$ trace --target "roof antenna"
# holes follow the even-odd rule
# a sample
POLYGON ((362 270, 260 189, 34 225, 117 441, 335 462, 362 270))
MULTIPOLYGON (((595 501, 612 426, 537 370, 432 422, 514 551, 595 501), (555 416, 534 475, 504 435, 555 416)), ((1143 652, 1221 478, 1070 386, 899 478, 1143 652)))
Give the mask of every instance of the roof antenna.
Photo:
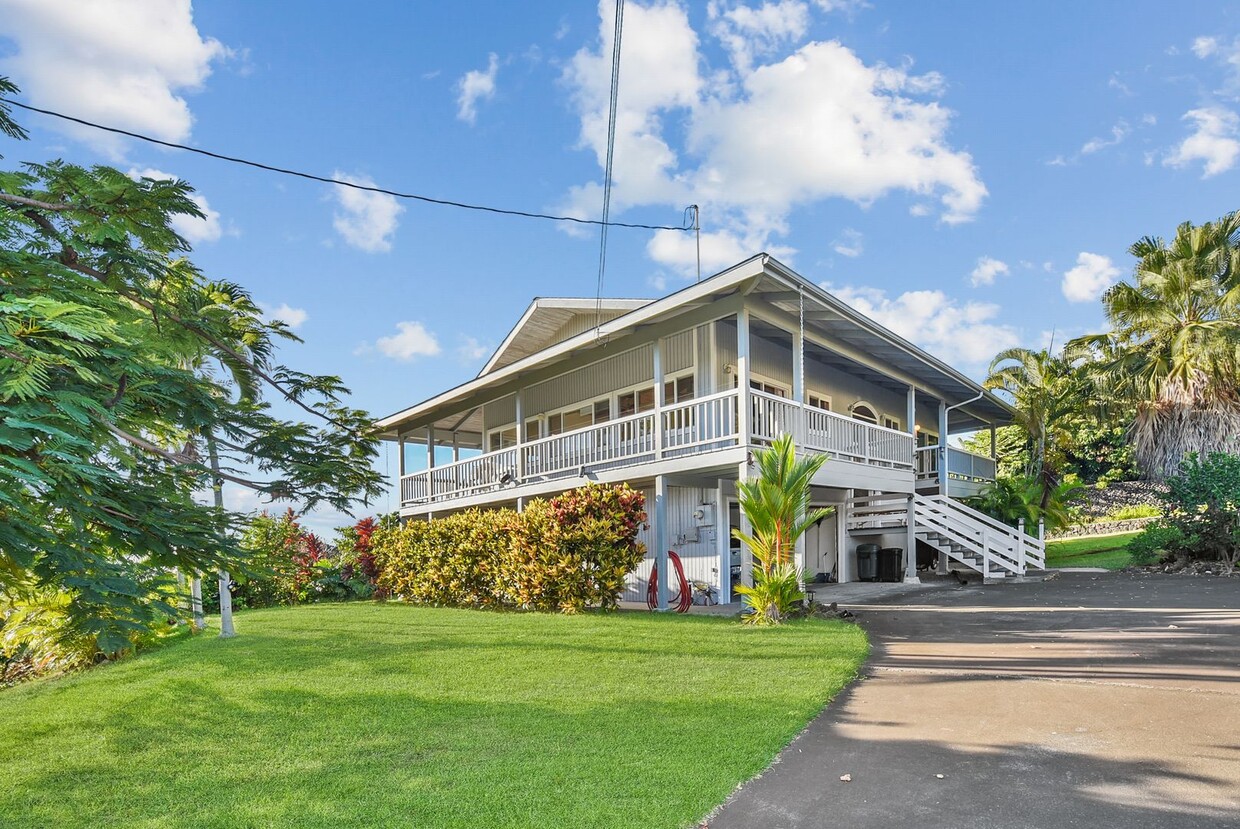
POLYGON ((606 251, 614 159, 618 99, 622 28, 624 0, 615 0, 612 64, 606 158, 605 163, 602 214, 601 218, 599 264, 596 292, 596 337, 601 336, 601 303, 606 260, 606 251))

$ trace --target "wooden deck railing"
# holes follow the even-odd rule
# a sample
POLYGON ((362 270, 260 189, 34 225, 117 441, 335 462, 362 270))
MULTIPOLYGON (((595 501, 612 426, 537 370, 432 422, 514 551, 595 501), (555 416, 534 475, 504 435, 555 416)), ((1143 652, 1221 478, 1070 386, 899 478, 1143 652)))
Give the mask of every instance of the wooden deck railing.
MULTIPOLYGON (((976 482, 994 482, 996 475, 996 459, 976 454, 953 447, 948 447, 948 475, 949 479, 976 482)), ((938 476, 939 445, 917 448, 915 455, 915 469, 918 480, 935 480, 938 476)))
MULTIPOLYGON (((709 452, 741 444, 737 389, 666 406, 659 412, 651 411, 545 438, 403 476, 400 483, 402 504, 431 503, 501 490, 515 484, 574 477, 588 470, 608 469, 709 452)), ((801 448, 824 452, 838 458, 870 465, 913 470, 913 439, 908 435, 755 391, 748 394, 750 441, 763 446, 784 432, 792 433, 801 448)))

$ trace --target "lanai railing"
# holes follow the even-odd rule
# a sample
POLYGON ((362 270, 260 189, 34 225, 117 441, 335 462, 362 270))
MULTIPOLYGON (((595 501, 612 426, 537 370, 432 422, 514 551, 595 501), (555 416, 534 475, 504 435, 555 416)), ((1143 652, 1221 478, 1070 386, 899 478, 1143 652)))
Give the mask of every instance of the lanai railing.
MULTIPOLYGON (((737 389, 719 393, 546 438, 402 476, 401 499, 403 504, 438 502, 497 491, 517 484, 574 477, 585 473, 695 455, 740 445, 742 441, 737 389)), ((763 446, 785 431, 794 435, 798 446, 845 460, 888 468, 913 469, 913 441, 911 436, 753 390, 747 397, 750 441, 763 446)))
MULTIPOLYGON (((949 479, 979 483, 994 482, 996 474, 996 459, 948 446, 947 450, 949 479)), ((915 458, 915 469, 918 481, 938 479, 939 446, 935 445, 916 449, 915 458)))

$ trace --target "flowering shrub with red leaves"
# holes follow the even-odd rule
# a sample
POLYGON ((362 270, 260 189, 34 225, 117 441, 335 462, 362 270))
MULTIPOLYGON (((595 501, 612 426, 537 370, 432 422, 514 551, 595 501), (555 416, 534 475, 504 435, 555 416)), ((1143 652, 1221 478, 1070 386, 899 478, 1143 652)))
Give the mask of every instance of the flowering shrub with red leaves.
POLYGON ((472 607, 503 607, 569 613, 580 612, 588 607, 615 608, 627 576, 637 567, 647 552, 636 536, 646 520, 643 494, 626 486, 589 485, 546 500, 533 499, 520 514, 511 510, 469 510, 430 521, 418 521, 381 527, 372 534, 371 545, 378 569, 378 585, 400 599, 430 604, 472 607))

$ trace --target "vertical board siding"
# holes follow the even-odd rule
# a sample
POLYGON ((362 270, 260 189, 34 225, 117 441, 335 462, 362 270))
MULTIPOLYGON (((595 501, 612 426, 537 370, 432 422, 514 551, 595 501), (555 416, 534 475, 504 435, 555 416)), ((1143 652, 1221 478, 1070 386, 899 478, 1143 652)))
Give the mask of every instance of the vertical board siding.
POLYGON ((525 407, 528 417, 578 403, 585 403, 619 389, 653 380, 653 347, 648 345, 615 356, 599 363, 573 371, 531 387, 525 391, 525 407))
POLYGON ((495 401, 487 402, 484 406, 484 429, 491 429, 515 422, 515 395, 510 395, 495 401))
POLYGON ((577 313, 560 327, 540 348, 545 348, 559 343, 595 328, 597 322, 609 322, 629 312, 627 311, 603 310, 600 315, 593 311, 577 313))
POLYGON ((737 330, 735 317, 715 321, 715 347, 717 369, 716 386, 717 391, 734 388, 736 384, 735 375, 726 371, 730 365, 735 372, 737 360, 737 330))
MULTIPOLYGON (((670 549, 681 557, 687 580, 708 582, 718 588, 720 583, 718 550, 716 542, 715 488, 668 486, 668 528, 666 535, 670 549), (711 514, 704 525, 700 525, 692 515, 702 504, 711 504, 711 514)), ((639 532, 639 538, 647 547, 647 557, 629 577, 622 598, 627 601, 644 602, 655 552, 652 548, 653 540, 653 529, 639 532)), ((648 513, 653 517, 653 490, 645 490, 648 513)), ((673 581, 672 596, 676 589, 673 581)))
POLYGON ((668 337, 664 341, 664 370, 666 374, 673 374, 691 368, 694 364, 694 341, 693 330, 691 329, 668 337))
POLYGON ((786 385, 790 391, 792 384, 792 352, 790 343, 783 343, 760 336, 751 336, 752 366, 753 372, 786 385))

